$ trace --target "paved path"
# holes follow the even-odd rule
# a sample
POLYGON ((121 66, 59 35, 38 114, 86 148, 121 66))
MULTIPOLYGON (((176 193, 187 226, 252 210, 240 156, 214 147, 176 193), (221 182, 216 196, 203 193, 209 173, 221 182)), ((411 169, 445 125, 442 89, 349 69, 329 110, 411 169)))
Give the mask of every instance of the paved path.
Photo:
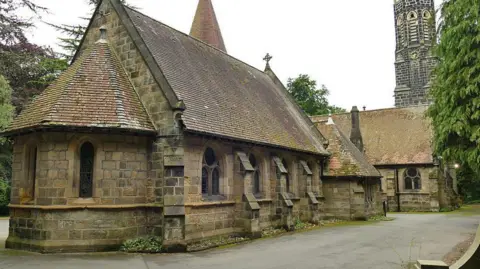
MULTIPOLYGON (((239 246, 190 254, 148 255, 100 254, 82 255, 40 255, 0 249, 0 269, 7 268, 11 269, 24 268, 46 269, 57 268, 74 269, 79 268, 146 269, 195 269, 199 268, 220 269, 260 268, 265 269, 317 268, 332 269, 399 269, 401 260, 432 259, 440 259, 458 243, 467 239, 470 234, 475 232, 480 220, 480 215, 453 214, 394 214, 397 220, 364 225, 353 225, 324 228, 310 232, 291 234, 271 239, 259 240, 239 246)), ((5 229, 6 221, 0 221, 0 229, 5 229)))
MULTIPOLYGON (((4 218, 5 217, 0 217, 0 239, 1 241, 3 237, 4 238, 8 237, 8 219, 4 218)), ((1 245, 0 247, 1 249, 1 245)))

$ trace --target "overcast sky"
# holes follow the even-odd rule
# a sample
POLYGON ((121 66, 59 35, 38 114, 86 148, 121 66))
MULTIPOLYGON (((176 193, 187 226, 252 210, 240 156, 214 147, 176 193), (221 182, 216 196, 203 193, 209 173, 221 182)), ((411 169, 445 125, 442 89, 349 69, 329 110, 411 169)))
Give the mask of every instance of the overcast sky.
MULTIPOLYGON (((348 109, 355 105, 369 109, 392 107, 394 103, 393 93, 395 86, 394 59, 395 43, 393 0, 230 0, 212 0, 229 54, 263 71, 265 64, 262 60, 267 52, 274 57, 271 62, 272 69, 284 83, 291 77, 295 77, 300 74, 308 74, 320 84, 325 84, 331 92, 329 99, 330 103, 348 109)), ((126 0, 131 4, 139 8, 139 11, 183 32, 189 33, 195 12, 198 0, 126 0)), ((43 20, 54 23, 77 24, 83 22, 77 17, 86 16, 91 13, 91 7, 86 4, 87 0, 35 0, 40 4, 49 8, 51 13, 43 16, 43 20)), ((60 34, 50 27, 39 21, 35 30, 30 33, 32 39, 36 44, 48 45, 56 48, 57 38, 60 34)))

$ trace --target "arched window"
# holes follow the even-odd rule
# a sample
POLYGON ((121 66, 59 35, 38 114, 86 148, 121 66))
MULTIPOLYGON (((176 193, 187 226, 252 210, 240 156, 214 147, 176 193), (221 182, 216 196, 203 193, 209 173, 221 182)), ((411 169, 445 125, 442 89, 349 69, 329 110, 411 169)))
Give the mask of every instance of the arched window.
POLYGON ((431 33, 430 29, 431 21, 431 14, 429 11, 425 10, 422 14, 423 20, 423 24, 424 40, 426 41, 430 41, 431 39, 431 33))
POLYGON ((409 34, 409 38, 410 42, 418 42, 418 16, 416 12, 412 11, 413 12, 408 13, 407 17, 409 34))
POLYGON ((94 147, 90 142, 86 142, 81 145, 80 151, 80 176, 79 193, 79 197, 84 198, 91 198, 93 195, 93 181, 94 159, 94 151, 95 153, 94 147))
POLYGON ((28 177, 27 177, 30 183, 31 189, 31 198, 35 198, 36 178, 36 173, 37 153, 37 148, 38 147, 34 146, 29 149, 27 159, 28 168, 27 169, 28 177))
POLYGON ((398 37, 398 41, 397 41, 401 48, 402 47, 406 45, 407 45, 405 41, 405 34, 406 36, 405 29, 404 15, 399 15, 397 19, 397 25, 398 37))
POLYGON ((219 164, 215 153, 212 148, 207 148, 204 153, 203 161, 202 174, 202 194, 209 195, 220 195, 220 177, 219 164))
POLYGON ((282 163, 286 170, 287 170, 287 174, 285 175, 286 177, 286 191, 289 192, 291 191, 290 187, 291 183, 290 185, 289 171, 287 163, 285 159, 282 159, 282 163))
POLYGON ((253 194, 258 194, 261 192, 261 188, 260 171, 259 166, 255 157, 253 154, 250 154, 249 159, 250 163, 254 169, 253 176, 253 194))
POLYGON ((421 175, 419 170, 415 168, 407 168, 404 173, 405 189, 413 190, 417 190, 421 189, 421 175))

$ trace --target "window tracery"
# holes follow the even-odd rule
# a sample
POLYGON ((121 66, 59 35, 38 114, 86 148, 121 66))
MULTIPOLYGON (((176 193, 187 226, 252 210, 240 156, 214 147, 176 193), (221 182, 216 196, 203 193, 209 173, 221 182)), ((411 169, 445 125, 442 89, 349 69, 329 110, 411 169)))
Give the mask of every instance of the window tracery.
POLYGON ((207 195, 220 195, 220 173, 219 169, 220 169, 218 160, 214 151, 212 148, 207 148, 204 153, 203 159, 202 174, 202 194, 207 195))
POLYGON ((420 190, 421 188, 421 175, 419 170, 415 168, 407 168, 404 173, 405 189, 410 190, 420 190))

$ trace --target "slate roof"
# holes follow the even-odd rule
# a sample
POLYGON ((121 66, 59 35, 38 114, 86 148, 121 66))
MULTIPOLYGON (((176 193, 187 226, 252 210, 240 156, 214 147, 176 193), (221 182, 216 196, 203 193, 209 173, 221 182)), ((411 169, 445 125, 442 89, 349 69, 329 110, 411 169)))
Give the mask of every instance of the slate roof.
POLYGON ((41 94, 32 101, 13 122, 4 134, 12 134, 39 128, 72 127, 78 127, 120 129, 138 132, 154 132, 154 128, 134 89, 114 52, 104 40, 92 46, 65 71, 41 94))
POLYGON ((344 177, 348 176, 365 177, 381 177, 380 173, 368 162, 365 155, 359 151, 359 150, 339 128, 334 124, 326 124, 323 122, 318 124, 318 127, 322 134, 328 139, 329 143, 328 149, 332 154, 329 160, 328 171, 324 174, 327 176, 337 176, 344 177))
POLYGON ((192 24, 190 35, 204 42, 225 52, 227 52, 225 44, 223 39, 218 21, 214 10, 213 5, 211 0, 199 0, 198 6, 196 12, 194 20, 192 24))
MULTIPOLYGON (((130 8, 117 6, 117 10, 125 13, 156 63, 178 100, 182 100, 186 107, 182 118, 187 132, 206 134, 237 140, 245 141, 291 149, 315 154, 328 155, 327 151, 323 148, 321 135, 316 129, 314 125, 291 100, 285 88, 277 86, 267 74, 242 62, 211 46, 163 24, 130 8)), ((129 23, 124 17, 124 23, 129 23)))
MULTIPOLYGON (((416 107, 394 108, 366 111, 360 111, 360 127, 363 139, 365 149, 365 153, 369 162, 374 165, 397 165, 420 164, 433 164, 433 153, 431 145, 433 134, 429 119, 425 115, 428 106, 414 106, 416 107)), ((344 134, 350 134, 351 128, 351 113, 335 114, 332 117, 335 123, 344 134)), ((325 122, 328 116, 316 116, 311 119, 318 124, 325 122)))

